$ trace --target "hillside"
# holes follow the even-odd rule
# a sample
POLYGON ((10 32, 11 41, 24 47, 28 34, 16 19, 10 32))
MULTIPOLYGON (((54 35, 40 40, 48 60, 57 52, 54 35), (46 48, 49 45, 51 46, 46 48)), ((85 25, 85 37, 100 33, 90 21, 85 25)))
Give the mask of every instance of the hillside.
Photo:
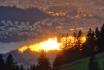
MULTIPOLYGON (((81 59, 73 62, 69 64, 64 65, 58 68, 60 70, 90 70, 88 69, 89 61, 90 57, 86 57, 88 58, 81 59)), ((101 53, 96 55, 96 59, 95 59, 98 64, 98 68, 99 66, 100 70, 104 70, 104 53, 101 53)))

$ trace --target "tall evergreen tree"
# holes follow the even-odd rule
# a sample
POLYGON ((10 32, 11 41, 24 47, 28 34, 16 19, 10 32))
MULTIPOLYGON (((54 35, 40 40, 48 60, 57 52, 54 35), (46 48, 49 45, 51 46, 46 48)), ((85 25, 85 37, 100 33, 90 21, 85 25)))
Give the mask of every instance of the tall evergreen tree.
POLYGON ((104 50, 104 23, 102 27, 101 26, 100 38, 99 42, 100 52, 103 52, 104 50))
POLYGON ((76 50, 80 50, 81 46, 81 41, 82 31, 80 30, 77 34, 76 40, 77 38, 76 45, 75 43, 76 50))
POLYGON ((45 54, 46 53, 42 53, 38 60, 38 70, 51 70, 51 67, 48 59, 45 54))
POLYGON ((95 37, 98 39, 100 36, 100 32, 98 26, 95 31, 95 37))
POLYGON ((78 37, 81 37, 82 36, 82 32, 83 31, 79 30, 78 35, 78 37))
POLYGON ((59 70, 57 68, 61 66, 62 65, 66 64, 67 62, 67 58, 65 58, 64 54, 61 54, 57 55, 53 63, 53 69, 55 70, 59 70))
POLYGON ((22 66, 24 65, 21 65, 19 70, 24 70, 26 69, 22 66))
POLYGON ((36 68, 35 64, 30 66, 30 70, 36 70, 36 68))
POLYGON ((82 56, 87 56, 93 54, 94 51, 95 53, 95 49, 96 45, 95 42, 95 38, 94 34, 95 36, 94 32, 94 30, 93 32, 90 28, 87 35, 87 40, 83 46, 82 50, 83 48, 83 53, 84 55, 82 56))
POLYGON ((4 62, 3 57, 0 53, 0 70, 4 70, 4 62))
POLYGON ((95 35, 96 39, 95 38, 96 42, 96 44, 95 42, 97 51, 98 53, 100 50, 100 32, 98 28, 98 26, 95 31, 95 35))
POLYGON ((73 46, 77 49, 80 49, 81 45, 81 40, 82 34, 83 34, 81 30, 77 31, 79 32, 75 32, 74 31, 73 36, 75 40, 75 46, 73 46))
POLYGON ((16 65, 15 68, 15 70, 20 70, 18 65, 16 65))
POLYGON ((9 54, 6 60, 6 64, 5 62, 6 66, 5 68, 7 69, 5 70, 15 70, 16 66, 15 65, 13 56, 10 54, 9 54))

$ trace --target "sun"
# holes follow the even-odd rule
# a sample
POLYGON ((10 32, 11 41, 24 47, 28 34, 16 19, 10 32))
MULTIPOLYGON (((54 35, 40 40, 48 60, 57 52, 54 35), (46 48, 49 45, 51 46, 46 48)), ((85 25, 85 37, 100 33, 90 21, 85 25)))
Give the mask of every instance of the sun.
POLYGON ((61 49, 60 46, 61 46, 60 43, 59 44, 56 38, 50 38, 52 39, 48 39, 47 41, 41 43, 39 47, 40 49, 45 51, 56 50, 60 50, 61 49))
POLYGON ((44 41, 37 43, 26 46, 19 48, 18 50, 23 53, 25 51, 28 49, 32 51, 33 52, 38 52, 45 51, 46 52, 53 51, 57 50, 55 51, 59 51, 63 48, 61 48, 61 43, 58 42, 57 38, 51 38, 47 39, 46 41, 44 41))

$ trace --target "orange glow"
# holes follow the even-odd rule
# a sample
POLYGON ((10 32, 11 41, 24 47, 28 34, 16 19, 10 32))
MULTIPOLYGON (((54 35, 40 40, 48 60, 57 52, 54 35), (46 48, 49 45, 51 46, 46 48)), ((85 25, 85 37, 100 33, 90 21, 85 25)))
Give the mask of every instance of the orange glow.
MULTIPOLYGON (((74 36, 67 36, 69 37, 65 37, 61 38, 62 45, 65 46, 67 44, 68 47, 66 48, 71 48, 76 44, 77 40, 74 36)), ((86 38, 87 37, 83 36, 81 37, 80 38, 80 43, 82 44, 86 42, 86 38)))
POLYGON ((29 48, 26 46, 19 48, 18 50, 22 53, 29 48))
POLYGON ((81 43, 85 43, 86 41, 86 37, 84 36, 82 37, 81 38, 81 43))
POLYGON ((66 14, 66 12, 56 12, 48 11, 47 13, 52 16, 65 16, 66 14))
POLYGON ((43 49, 45 52, 52 51, 57 50, 57 51, 61 50, 61 42, 60 44, 57 40, 57 38, 50 38, 47 40, 39 43, 33 44, 32 44, 26 47, 27 46, 20 48, 19 49, 19 50, 21 53, 28 49, 29 49, 34 52, 41 52, 43 49))
MULTIPOLYGON (((68 48, 70 48, 74 46, 76 42, 77 41, 75 37, 71 36, 67 36, 69 37, 63 37, 59 40, 61 41, 59 43, 57 38, 50 38, 44 41, 43 41, 37 43, 31 44, 26 46, 26 45, 18 49, 18 51, 22 53, 27 50, 29 49, 29 50, 33 52, 37 52, 40 53, 42 51, 48 52, 53 51, 61 51, 62 49, 63 48, 64 48, 67 43, 68 48)), ((80 39, 82 45, 86 40, 86 37, 84 36, 83 35, 80 39)))
POLYGON ((61 40, 62 43, 66 43, 67 40, 67 43, 71 43, 71 44, 75 43, 75 38, 73 36, 69 36, 67 37, 63 37, 61 40))

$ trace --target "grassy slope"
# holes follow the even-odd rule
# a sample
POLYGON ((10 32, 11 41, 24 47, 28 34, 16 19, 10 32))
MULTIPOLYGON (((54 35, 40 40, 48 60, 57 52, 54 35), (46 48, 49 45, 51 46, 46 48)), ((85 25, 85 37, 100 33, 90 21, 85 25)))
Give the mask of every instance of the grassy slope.
MULTIPOLYGON (((59 66, 59 70, 90 70, 88 69, 89 57, 87 57, 87 58, 79 60, 69 64, 64 65, 60 67, 59 66)), ((96 57, 96 61, 98 62, 100 69, 100 70, 104 70, 104 53, 100 54, 97 54, 96 57)))

